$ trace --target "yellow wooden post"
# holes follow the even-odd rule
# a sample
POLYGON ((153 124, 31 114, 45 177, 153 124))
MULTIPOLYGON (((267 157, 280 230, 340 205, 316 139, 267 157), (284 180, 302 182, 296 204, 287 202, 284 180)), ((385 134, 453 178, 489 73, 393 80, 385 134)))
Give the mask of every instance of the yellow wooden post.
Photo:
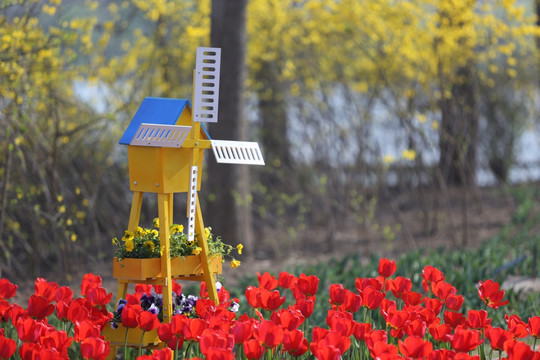
POLYGON ((162 286, 163 304, 163 322, 170 322, 173 312, 172 305, 172 285, 171 270, 170 247, 170 224, 171 206, 170 208, 172 194, 159 194, 158 195, 158 204, 159 226, 160 235, 161 255, 162 286))

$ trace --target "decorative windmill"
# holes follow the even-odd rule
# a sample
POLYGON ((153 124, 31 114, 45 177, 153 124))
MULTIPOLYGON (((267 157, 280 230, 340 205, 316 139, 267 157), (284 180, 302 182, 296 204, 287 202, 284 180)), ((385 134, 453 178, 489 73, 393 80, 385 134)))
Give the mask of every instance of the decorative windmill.
MULTIPOLYGON (((204 150, 211 148, 218 163, 264 165, 264 161, 258 144, 253 142, 215 140, 211 139, 202 122, 218 122, 218 113, 220 62, 221 49, 217 48, 198 48, 194 76, 193 113, 188 100, 150 97, 145 98, 119 142, 128 146, 130 189, 134 192, 129 221, 128 230, 134 231, 138 226, 143 196, 144 192, 157 193, 160 237, 160 243, 162 247, 161 264, 161 273, 159 277, 144 282, 163 286, 164 321, 169 321, 172 314, 171 280, 177 277, 171 273, 169 231, 173 214, 173 193, 188 193, 187 215, 188 219, 188 241, 195 241, 195 233, 201 250, 202 275, 191 275, 180 278, 191 280, 206 281, 209 297, 218 302, 214 276, 209 262, 207 242, 201 210, 197 193, 200 189, 202 177, 204 150)), ((128 284, 142 281, 130 278, 118 279, 119 283, 117 298, 125 298, 128 284)))

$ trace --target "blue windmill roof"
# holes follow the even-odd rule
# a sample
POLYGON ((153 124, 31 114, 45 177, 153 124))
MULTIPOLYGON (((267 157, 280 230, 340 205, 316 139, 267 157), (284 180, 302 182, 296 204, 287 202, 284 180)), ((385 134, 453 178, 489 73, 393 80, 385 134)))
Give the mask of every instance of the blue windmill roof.
POLYGON ((146 97, 141 104, 122 137, 119 143, 128 146, 142 123, 165 125, 175 125, 181 114, 187 105, 191 106, 189 100, 183 99, 162 98, 150 97, 146 97))

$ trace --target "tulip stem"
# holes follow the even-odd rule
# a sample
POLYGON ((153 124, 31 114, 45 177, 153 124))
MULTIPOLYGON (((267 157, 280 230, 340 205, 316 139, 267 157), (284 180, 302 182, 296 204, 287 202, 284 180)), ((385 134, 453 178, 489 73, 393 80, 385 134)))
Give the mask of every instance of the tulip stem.
POLYGON ((128 334, 129 328, 126 327, 125 339, 124 350, 124 358, 127 359, 127 344, 128 334))
POLYGON ((138 356, 141 356, 142 354, 142 344, 143 340, 146 330, 143 330, 140 341, 139 345, 138 356))

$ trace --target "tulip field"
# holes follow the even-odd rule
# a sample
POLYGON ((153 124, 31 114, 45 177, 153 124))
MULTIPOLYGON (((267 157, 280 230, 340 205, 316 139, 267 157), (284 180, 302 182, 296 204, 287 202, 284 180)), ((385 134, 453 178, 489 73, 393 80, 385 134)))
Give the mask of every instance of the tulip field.
POLYGON ((88 273, 82 277, 80 285, 68 287, 42 278, 35 279, 33 294, 21 302, 18 285, 7 279, 0 279, 0 359, 103 359, 116 357, 126 359, 428 359, 521 359, 540 360, 540 297, 538 292, 524 292, 503 288, 504 280, 509 275, 527 274, 534 270, 533 251, 540 239, 532 232, 540 218, 531 215, 527 207, 519 207, 511 222, 496 236, 473 249, 435 250, 428 252, 412 251, 395 259, 373 256, 367 260, 358 254, 352 254, 320 264, 247 275, 236 286, 228 288, 225 278, 218 284, 219 306, 208 298, 205 285, 197 286, 175 283, 173 289, 174 314, 170 322, 162 322, 161 287, 141 284, 116 304, 111 289, 106 289, 99 274, 88 273), (112 346, 103 335, 104 328, 121 326, 130 330, 156 331, 163 346, 148 350, 142 346, 112 346))

